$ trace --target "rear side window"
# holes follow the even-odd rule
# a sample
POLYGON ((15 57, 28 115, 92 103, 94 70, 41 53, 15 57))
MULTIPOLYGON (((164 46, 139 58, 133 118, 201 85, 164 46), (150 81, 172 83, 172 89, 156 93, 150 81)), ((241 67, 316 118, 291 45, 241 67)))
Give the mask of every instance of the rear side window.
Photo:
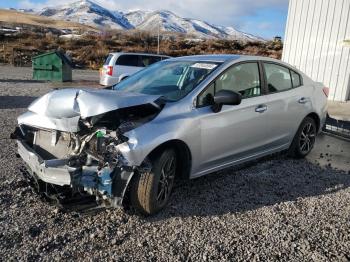
POLYGON ((293 88, 291 76, 290 71, 288 68, 275 64, 269 63, 264 63, 265 73, 266 71, 266 77, 268 85, 268 89, 270 93, 278 92, 288 90, 292 88, 293 88))
POLYGON ((104 65, 109 65, 110 62, 113 56, 111 53, 110 56, 109 54, 105 61, 104 65))
POLYGON ((292 83, 294 88, 301 86, 302 84, 301 78, 299 74, 291 70, 290 71, 292 79, 292 83))
POLYGON ((117 60, 116 65, 127 66, 133 66, 137 67, 140 66, 139 63, 139 56, 137 55, 120 55, 117 60))
POLYGON ((141 56, 141 65, 142 67, 146 67, 157 62, 161 61, 161 57, 153 56, 141 56))

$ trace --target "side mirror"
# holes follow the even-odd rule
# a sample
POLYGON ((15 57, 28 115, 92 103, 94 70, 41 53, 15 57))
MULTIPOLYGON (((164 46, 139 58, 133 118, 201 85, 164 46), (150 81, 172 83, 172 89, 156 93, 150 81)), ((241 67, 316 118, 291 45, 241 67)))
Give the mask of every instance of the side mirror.
POLYGON ((238 105, 240 104, 242 99, 241 94, 235 92, 230 90, 219 90, 215 95, 213 99, 214 104, 212 106, 212 111, 216 113, 221 111, 223 105, 238 105))

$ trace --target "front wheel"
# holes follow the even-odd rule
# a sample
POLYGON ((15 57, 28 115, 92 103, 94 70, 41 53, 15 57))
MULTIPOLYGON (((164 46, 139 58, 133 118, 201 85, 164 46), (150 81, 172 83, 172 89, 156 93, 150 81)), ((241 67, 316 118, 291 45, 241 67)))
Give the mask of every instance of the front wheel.
POLYGON ((152 162, 152 168, 151 172, 147 173, 136 174, 136 176, 132 181, 130 193, 130 198, 132 206, 142 213, 148 215, 154 214, 164 208, 168 201, 173 187, 176 173, 177 159, 175 151, 172 149, 166 149, 157 156, 155 158, 152 162))
POLYGON ((311 151, 314 146, 316 138, 317 131, 317 127, 314 119, 310 117, 306 117, 301 124, 294 138, 290 148, 289 151, 290 155, 297 158, 302 158, 308 155, 311 151))

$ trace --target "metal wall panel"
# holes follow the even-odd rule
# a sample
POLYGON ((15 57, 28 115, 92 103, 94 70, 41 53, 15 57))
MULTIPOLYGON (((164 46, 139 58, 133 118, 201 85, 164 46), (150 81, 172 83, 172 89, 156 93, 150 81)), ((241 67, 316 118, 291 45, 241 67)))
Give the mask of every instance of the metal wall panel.
POLYGON ((323 83, 330 88, 329 100, 344 101, 349 100, 350 90, 350 45, 344 45, 344 40, 350 40, 350 0, 290 0, 282 60, 296 67, 307 74, 314 80, 323 83))

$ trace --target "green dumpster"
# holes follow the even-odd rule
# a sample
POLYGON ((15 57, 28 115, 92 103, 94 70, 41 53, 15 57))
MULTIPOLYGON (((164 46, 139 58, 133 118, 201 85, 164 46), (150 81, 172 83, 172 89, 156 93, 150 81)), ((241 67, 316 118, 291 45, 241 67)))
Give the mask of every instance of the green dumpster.
POLYGON ((36 80, 61 81, 59 82, 72 81, 72 62, 68 59, 66 55, 61 52, 57 51, 47 53, 43 54, 33 57, 32 65, 33 69, 33 79, 36 80))

